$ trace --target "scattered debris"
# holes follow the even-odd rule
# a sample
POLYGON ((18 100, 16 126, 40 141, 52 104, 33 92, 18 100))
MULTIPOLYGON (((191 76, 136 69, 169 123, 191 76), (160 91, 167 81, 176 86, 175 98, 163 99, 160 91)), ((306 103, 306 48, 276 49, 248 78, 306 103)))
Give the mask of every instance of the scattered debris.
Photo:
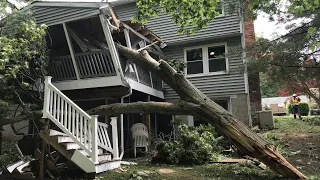
POLYGON ((123 172, 127 172, 127 170, 120 167, 119 169, 118 167, 119 170, 123 172))
POLYGON ((22 161, 19 161, 6 167, 3 172, 0 173, 0 179, 21 179, 25 180, 30 179, 35 179, 35 177, 33 173, 31 171, 30 165, 30 161, 27 161, 27 162, 20 160, 22 161))
POLYGON ((246 159, 237 159, 229 158, 221 160, 218 160, 213 163, 244 163, 253 164, 259 167, 264 170, 268 167, 263 163, 254 158, 253 158, 246 156, 246 159))
POLYGON ((7 166, 7 167, 4 172, 8 172, 11 173, 18 167, 26 163, 23 161, 19 161, 11 165, 7 166))
POLYGON ((148 171, 139 171, 136 173, 132 174, 130 179, 136 179, 141 180, 141 179, 149 177, 150 174, 154 172, 148 171))
POLYGON ((183 170, 192 170, 194 168, 183 168, 183 170))
POLYGON ((177 171, 175 171, 171 169, 167 169, 163 168, 164 169, 159 169, 158 172, 164 174, 168 174, 176 172, 177 171))
POLYGON ((148 171, 139 171, 136 173, 138 176, 147 177, 148 177, 150 172, 148 171))
POLYGON ((293 156, 293 155, 300 154, 302 152, 300 151, 294 151, 296 152, 291 152, 290 155, 293 156))
POLYGON ((137 165, 139 163, 125 161, 121 161, 121 165, 137 165))
POLYGON ((215 161, 215 163, 249 163, 250 160, 246 159, 239 159, 228 158, 224 159, 215 161))

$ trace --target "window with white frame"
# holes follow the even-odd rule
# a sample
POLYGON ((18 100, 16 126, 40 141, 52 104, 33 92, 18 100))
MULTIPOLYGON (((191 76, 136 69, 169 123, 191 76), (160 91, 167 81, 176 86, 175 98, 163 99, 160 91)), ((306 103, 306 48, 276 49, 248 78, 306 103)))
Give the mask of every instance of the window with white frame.
POLYGON ((202 75, 210 74, 225 73, 228 69, 228 60, 226 56, 227 50, 227 45, 226 43, 222 43, 220 44, 208 45, 196 47, 186 48, 185 51, 185 61, 187 65, 186 72, 187 75, 204 74, 202 75))

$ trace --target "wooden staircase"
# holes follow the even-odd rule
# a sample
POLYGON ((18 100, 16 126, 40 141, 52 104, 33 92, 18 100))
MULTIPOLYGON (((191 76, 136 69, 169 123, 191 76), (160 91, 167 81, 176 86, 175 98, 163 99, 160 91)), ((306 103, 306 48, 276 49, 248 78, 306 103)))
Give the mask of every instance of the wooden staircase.
POLYGON ((40 136, 48 143, 77 166, 87 173, 100 173, 112 169, 120 167, 121 158, 119 156, 118 140, 117 121, 117 117, 112 117, 111 123, 112 133, 112 141, 110 141, 108 134, 108 124, 97 122, 97 116, 90 116, 79 107, 55 87, 51 83, 51 77, 46 77, 45 84, 45 89, 43 114, 43 118, 47 118, 57 126, 62 131, 58 131, 51 129, 41 131, 40 136))

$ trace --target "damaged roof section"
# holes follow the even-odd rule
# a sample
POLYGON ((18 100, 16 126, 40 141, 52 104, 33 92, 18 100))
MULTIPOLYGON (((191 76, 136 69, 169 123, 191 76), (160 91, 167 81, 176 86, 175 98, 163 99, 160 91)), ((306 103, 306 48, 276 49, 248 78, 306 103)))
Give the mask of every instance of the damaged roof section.
MULTIPOLYGON (((125 42, 125 29, 129 30, 129 35, 130 33, 133 39, 136 36, 146 41, 146 43, 150 44, 155 43, 147 49, 153 52, 159 56, 164 56, 161 50, 161 48, 165 47, 166 45, 160 38, 151 31, 144 25, 137 23, 133 23, 127 20, 123 21, 119 20, 116 14, 111 7, 113 5, 118 5, 124 2, 122 1, 116 1, 109 3, 99 1, 95 2, 57 2, 43 1, 41 2, 36 2, 32 3, 24 9, 30 9, 33 13, 33 15, 36 20, 37 24, 45 24, 48 26, 52 26, 60 24, 65 23, 82 20, 88 20, 90 21, 102 13, 108 15, 111 22, 113 26, 112 31, 113 38, 119 42, 120 41, 122 45, 128 45, 125 42), (159 46, 153 45, 158 44, 159 46)), ((126 1, 127 4, 130 1, 126 1)))
POLYGON ((142 24, 119 20, 111 7, 109 3, 54 3, 41 2, 37 3, 33 3, 30 7, 36 20, 37 24, 45 24, 48 26, 47 45, 50 51, 49 72, 52 77, 56 87, 62 90, 68 90, 94 88, 113 86, 126 86, 130 85, 133 89, 163 98, 162 88, 163 88, 162 80, 147 70, 143 67, 136 64, 118 52, 115 44, 117 43, 127 47, 138 51, 145 50, 149 51, 149 54, 156 59, 160 59, 164 57, 161 47, 165 47, 164 43, 161 39, 142 24), (129 83, 124 81, 131 81, 129 83))

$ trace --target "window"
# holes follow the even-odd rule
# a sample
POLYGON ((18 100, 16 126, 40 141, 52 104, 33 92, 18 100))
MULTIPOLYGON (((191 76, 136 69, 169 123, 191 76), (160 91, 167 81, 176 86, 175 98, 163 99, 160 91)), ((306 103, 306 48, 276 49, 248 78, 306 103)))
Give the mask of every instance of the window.
POLYGON ((218 12, 220 13, 218 14, 223 16, 224 14, 224 2, 222 1, 218 2, 217 1, 216 12, 218 12))
POLYGON ((225 46, 223 45, 224 46, 208 47, 208 54, 209 68, 209 72, 214 72, 225 71, 226 69, 226 65, 225 50, 225 46))
POLYGON ((185 51, 185 60, 187 64, 186 73, 188 75, 203 74, 201 75, 214 74, 218 74, 225 73, 228 69, 228 60, 226 56, 227 50, 226 43, 221 44, 213 45, 208 45, 200 47, 192 48, 187 48, 185 51))
POLYGON ((203 73, 203 53, 201 48, 197 48, 199 49, 193 49, 187 50, 186 54, 187 58, 187 74, 194 74, 203 73))

